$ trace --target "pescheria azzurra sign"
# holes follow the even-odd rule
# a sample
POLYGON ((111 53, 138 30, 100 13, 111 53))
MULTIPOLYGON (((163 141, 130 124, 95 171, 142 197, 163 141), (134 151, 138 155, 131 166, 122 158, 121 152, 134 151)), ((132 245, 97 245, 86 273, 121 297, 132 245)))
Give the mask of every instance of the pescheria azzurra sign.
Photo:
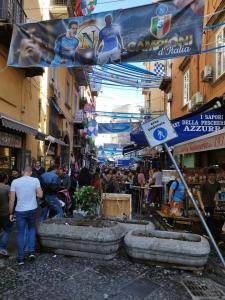
MULTIPOLYGON (((210 133, 218 131, 225 128, 225 106, 223 105, 222 107, 216 108, 211 107, 211 109, 204 111, 197 111, 173 120, 171 122, 178 136, 170 141, 168 143, 169 147, 183 142, 192 140, 193 139, 204 135, 210 133)), ((131 132, 131 141, 139 145, 149 145, 143 131, 133 132, 131 132)))
POLYGON ((203 18, 204 4, 204 0, 166 0, 151 4, 122 10, 99 13, 91 15, 59 20, 51 20, 42 22, 16 25, 14 27, 8 60, 8 66, 23 67, 38 66, 43 67, 52 66, 50 67, 61 66, 70 67, 84 65, 101 65, 109 63, 128 62, 134 62, 150 60, 158 60, 196 54, 200 53, 201 49, 203 18))

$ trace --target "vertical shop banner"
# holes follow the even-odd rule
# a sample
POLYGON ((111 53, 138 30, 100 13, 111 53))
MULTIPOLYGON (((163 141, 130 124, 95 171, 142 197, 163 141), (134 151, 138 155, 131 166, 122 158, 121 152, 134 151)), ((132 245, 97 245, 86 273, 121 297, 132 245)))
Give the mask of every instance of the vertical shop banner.
POLYGON ((41 66, 41 67, 52 66, 62 66, 69 67, 84 65, 101 65, 109 63, 128 62, 135 62, 149 60, 157 60, 190 55, 200 53, 201 49, 204 4, 204 0, 165 0, 157 3, 126 9, 100 13, 90 15, 59 20, 51 20, 37 23, 17 24, 14 27, 8 60, 8 66, 20 67, 41 66))

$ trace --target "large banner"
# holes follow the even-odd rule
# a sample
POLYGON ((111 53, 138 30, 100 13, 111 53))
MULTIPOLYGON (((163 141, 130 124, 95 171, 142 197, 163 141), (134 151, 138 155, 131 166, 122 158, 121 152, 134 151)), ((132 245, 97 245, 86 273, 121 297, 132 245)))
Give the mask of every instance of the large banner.
MULTIPOLYGON (((203 136, 206 134, 218 131, 225 128, 225 108, 223 105, 222 107, 204 112, 196 113, 192 113, 188 115, 172 120, 172 124, 178 135, 178 137, 166 143, 170 146, 178 144, 187 141, 191 140, 198 137, 203 136)), ((131 133, 131 141, 132 141, 139 145, 149 145, 146 139, 143 131, 140 131, 135 133, 135 132, 131 133)))
POLYGON ((14 27, 8 60, 8 65, 16 67, 41 66, 63 66, 68 67, 84 65, 101 65, 109 63, 128 62, 133 62, 164 59, 195 54, 201 51, 202 30, 203 22, 204 0, 167 0, 147 5, 121 10, 100 13, 91 15, 60 20, 53 20, 36 23, 31 23, 20 25, 15 25, 14 27))
POLYGON ((130 133, 133 129, 138 123, 98 123, 98 134, 111 134, 126 133, 130 133))

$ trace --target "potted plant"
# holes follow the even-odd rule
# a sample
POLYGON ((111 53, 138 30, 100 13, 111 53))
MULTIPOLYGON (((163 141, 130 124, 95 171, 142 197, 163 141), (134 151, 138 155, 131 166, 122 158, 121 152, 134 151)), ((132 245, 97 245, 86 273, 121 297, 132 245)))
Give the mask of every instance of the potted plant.
POLYGON ((80 188, 79 188, 77 192, 74 193, 75 205, 76 210, 82 209, 81 210, 87 213, 87 215, 91 215, 95 214, 95 211, 97 207, 100 203, 100 195, 96 192, 92 186, 84 186, 80 188))

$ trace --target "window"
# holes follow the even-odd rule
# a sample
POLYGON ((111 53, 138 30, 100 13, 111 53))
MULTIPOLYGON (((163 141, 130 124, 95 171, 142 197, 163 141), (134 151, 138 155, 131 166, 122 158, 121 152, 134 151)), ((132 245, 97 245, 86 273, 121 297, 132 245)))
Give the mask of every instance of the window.
MULTIPOLYGON (((220 77, 224 72, 225 74, 225 53, 223 48, 221 48, 216 51, 216 78, 220 77)), ((216 35, 216 47, 220 47, 224 45, 225 35, 225 27, 223 27, 216 35)))
POLYGON ((189 100, 190 83, 190 73, 189 69, 184 72, 183 83, 183 105, 185 105, 189 102, 190 98, 189 100))
POLYGON ((65 87, 66 85, 65 98, 65 104, 70 110, 71 106, 71 89, 70 82, 69 78, 66 79, 66 83, 65 87))

